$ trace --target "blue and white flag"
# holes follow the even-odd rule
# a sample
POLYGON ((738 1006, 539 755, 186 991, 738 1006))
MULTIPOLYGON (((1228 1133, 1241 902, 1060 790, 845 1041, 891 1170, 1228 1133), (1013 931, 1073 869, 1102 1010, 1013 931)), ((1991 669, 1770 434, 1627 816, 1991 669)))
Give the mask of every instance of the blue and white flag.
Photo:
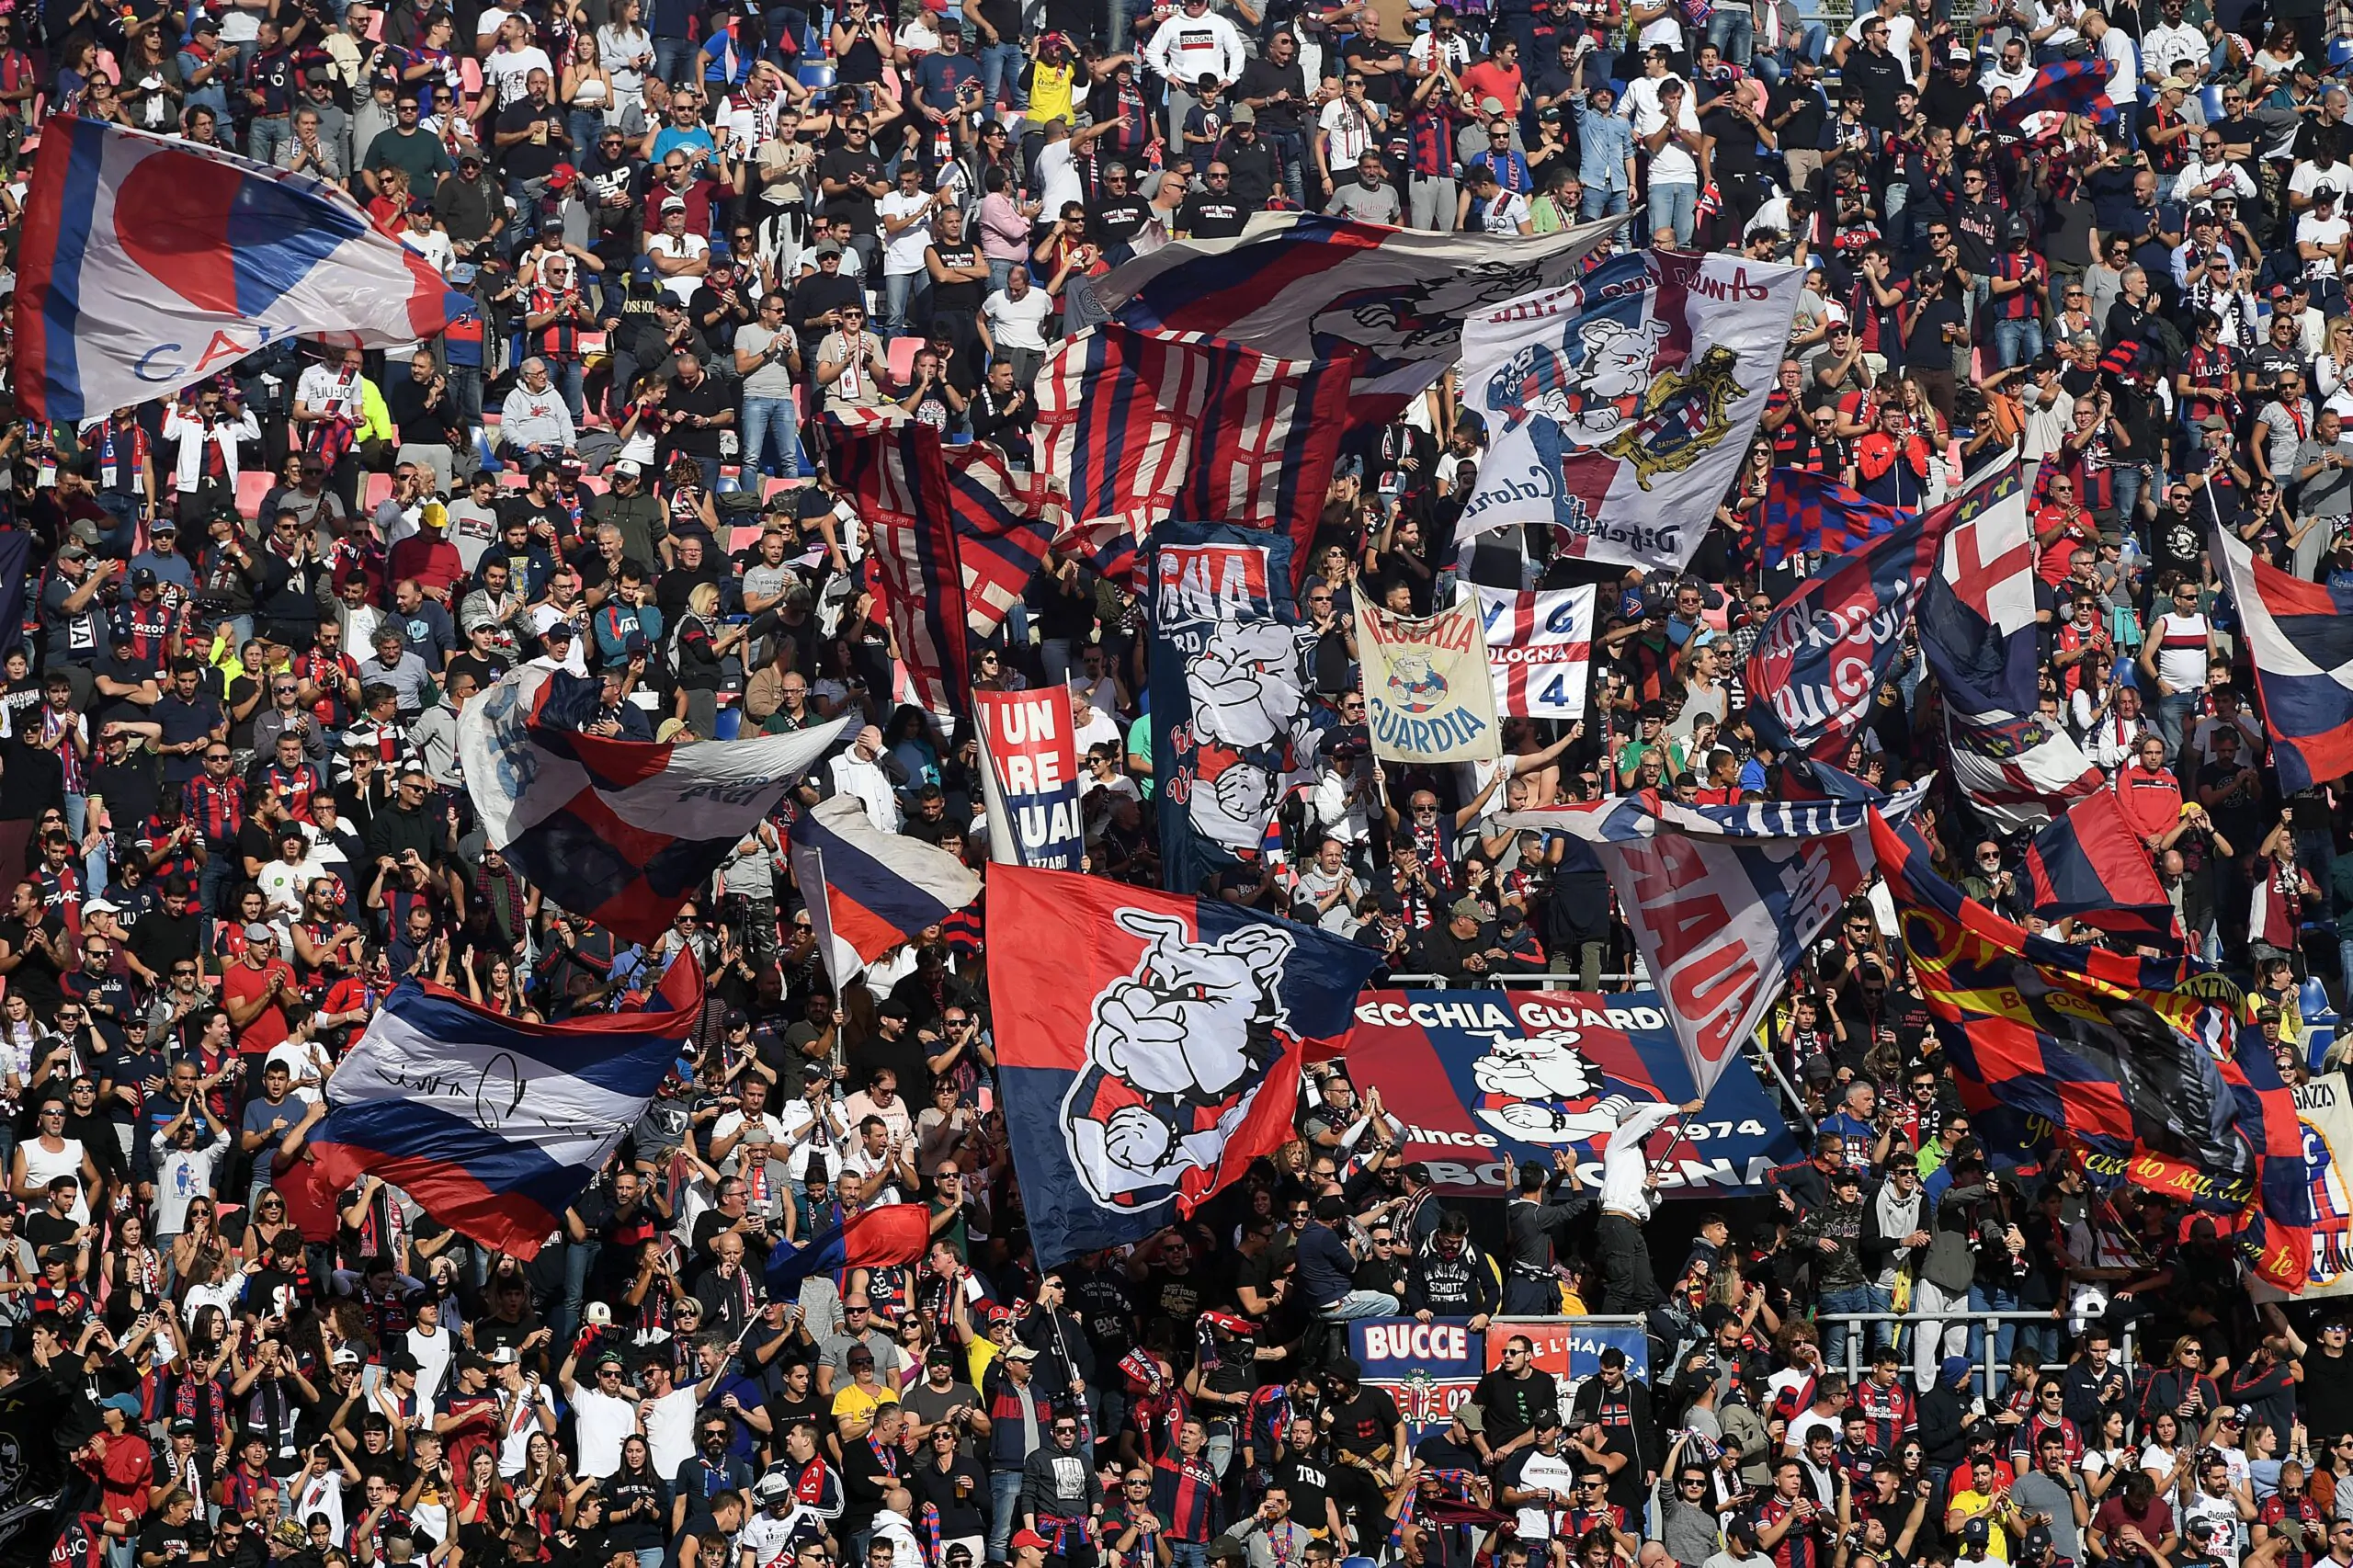
POLYGON ((2272 756, 2283 792, 2294 792, 2353 771, 2353 593, 2296 577, 2259 559, 2239 540, 2219 528, 2213 531, 2211 558, 2222 569, 2251 658, 2265 722, 2274 744, 2272 756))
POLYGON ((854 722, 851 714, 804 731, 730 742, 643 743, 586 734, 575 727, 595 707, 596 687, 583 678, 526 664, 468 704, 459 717, 458 753, 469 794, 492 842, 558 905, 633 941, 652 942, 705 884, 744 836, 757 828, 785 792, 828 752, 854 722))
POLYGON ((913 838, 876 829, 857 797, 838 794, 797 819, 791 827, 790 858, 795 879, 809 911, 818 949, 837 990, 884 953, 973 902, 981 892, 981 881, 951 853, 913 838))
MULTIPOLYGON (((1722 807, 1686 807, 1646 793, 1586 804, 1505 813, 1498 821, 1506 828, 1565 832, 1588 844, 1607 869, 1642 959, 1662 999, 1700 1096, 1707 1096, 1738 1049, 1756 1029, 1807 947, 1866 881, 1874 864, 1869 830, 1870 805, 1860 801, 1765 801, 1722 807)), ((1927 791, 1925 781, 1893 798, 1885 810, 1891 821, 1905 819, 1927 791)))
POLYGON ((672 964, 654 994, 654 1012, 595 1016, 556 1024, 536 1024, 492 1013, 448 991, 410 979, 397 983, 325 1085, 330 1112, 312 1131, 306 1146, 325 1186, 338 1191, 369 1174, 401 1187, 432 1218, 485 1246, 531 1258, 638 1119, 687 1045, 701 1012, 703 976, 689 955, 672 964))

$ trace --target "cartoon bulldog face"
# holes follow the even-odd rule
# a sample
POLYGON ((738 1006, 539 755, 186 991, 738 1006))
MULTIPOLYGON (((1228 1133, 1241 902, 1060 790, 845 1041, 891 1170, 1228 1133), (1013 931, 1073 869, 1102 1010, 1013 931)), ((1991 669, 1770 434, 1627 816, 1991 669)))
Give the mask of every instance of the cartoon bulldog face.
POLYGON ((1575 1030, 1553 1029, 1520 1038, 1499 1034, 1473 1067, 1473 1080, 1483 1092, 1508 1102, 1480 1107, 1476 1114, 1496 1131, 1521 1141, 1549 1143, 1581 1142, 1616 1127, 1613 1102, 1597 1099, 1605 1085, 1579 1050, 1575 1030))

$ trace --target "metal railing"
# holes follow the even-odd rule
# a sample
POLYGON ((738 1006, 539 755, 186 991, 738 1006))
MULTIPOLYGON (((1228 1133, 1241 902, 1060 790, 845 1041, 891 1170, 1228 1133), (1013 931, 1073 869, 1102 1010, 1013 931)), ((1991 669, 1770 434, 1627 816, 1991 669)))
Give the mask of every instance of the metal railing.
MULTIPOLYGON (((1515 974, 1500 974, 1480 977, 1479 983, 1461 989, 1487 990, 1493 989, 1584 990, 1578 974, 1539 971, 1515 974)), ((1384 989, 1453 989, 1445 976, 1438 974, 1392 972, 1384 989)), ((1645 971, 1639 970, 1630 972, 1599 974, 1599 991, 1619 992, 1645 988, 1651 983, 1645 971)))
MULTIPOLYGON (((1834 1324, 1848 1325, 1842 1367, 1851 1385, 1860 1378, 1870 1351, 1870 1334, 1862 1325, 1883 1324, 1899 1324, 1898 1344, 1904 1345, 1904 1331, 1929 1324, 1938 1325, 1940 1331, 1956 1327, 1978 1327, 1984 1330, 1978 1358, 1985 1393, 1990 1397, 1997 1392, 1996 1375, 2006 1370, 2006 1362, 1995 1355, 1998 1337, 1993 1329, 2000 1324, 2032 1324, 2062 1331, 2068 1319, 2042 1312, 1960 1310, 1939 1314, 1915 1312, 1817 1312, 1813 1319, 1818 1332, 1834 1324)), ((2135 1338, 2132 1326, 2128 1323, 2117 1335, 2123 1369, 2132 1367, 2135 1338)), ((2066 1362, 2038 1362, 2039 1371, 2064 1370, 2066 1362)), ((1906 1349, 1906 1365, 1917 1364, 1916 1345, 1906 1349)), ((1940 1355, 1930 1358, 1932 1364, 1943 1360, 1940 1355)))

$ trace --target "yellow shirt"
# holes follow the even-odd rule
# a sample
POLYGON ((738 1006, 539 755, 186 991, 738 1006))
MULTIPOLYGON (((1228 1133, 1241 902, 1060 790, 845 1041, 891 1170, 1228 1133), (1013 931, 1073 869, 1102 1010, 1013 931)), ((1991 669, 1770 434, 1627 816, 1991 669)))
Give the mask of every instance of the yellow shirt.
POLYGON ((1067 120, 1072 117, 1076 68, 1074 62, 1057 67, 1039 60, 1032 64, 1032 77, 1027 118, 1030 125, 1042 126, 1057 117, 1067 120))
POLYGON ((871 1421, 874 1411, 882 1403, 899 1403, 898 1391, 879 1381, 870 1390, 853 1381, 836 1387, 830 1411, 837 1421, 847 1417, 871 1421))
POLYGON ((1952 1496, 1949 1516, 1958 1514, 1964 1522, 1981 1517, 1986 1518, 1990 1527, 1986 1552, 1987 1559, 2007 1563, 2010 1549, 2007 1532, 2002 1526, 2000 1515, 2007 1509, 2007 1494, 1993 1495, 1965 1489, 1952 1496))

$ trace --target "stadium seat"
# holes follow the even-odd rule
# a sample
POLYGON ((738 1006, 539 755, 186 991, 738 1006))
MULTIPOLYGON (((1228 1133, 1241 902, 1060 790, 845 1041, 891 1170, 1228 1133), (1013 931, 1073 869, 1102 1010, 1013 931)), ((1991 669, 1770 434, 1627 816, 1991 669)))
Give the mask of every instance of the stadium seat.
POLYGON ((2328 45, 2327 57, 2332 67, 2341 67, 2353 61, 2353 38, 2340 37, 2332 38, 2328 45))
POLYGON ((371 515, 381 504, 391 497, 393 478, 391 474, 371 472, 366 475, 362 497, 363 511, 371 515))
POLYGON ((894 384, 904 386, 911 380, 915 355, 925 345, 925 339, 913 336, 903 336, 890 340, 886 356, 886 368, 894 384))
POLYGON ((2199 95, 2205 119, 2209 123, 2215 123, 2223 119, 2220 85, 2209 84, 2199 88, 2199 95))
POLYGON ((236 492, 236 501, 239 511, 245 519, 252 520, 257 517, 264 499, 274 482, 274 475, 266 470, 245 470, 240 472, 236 492))

